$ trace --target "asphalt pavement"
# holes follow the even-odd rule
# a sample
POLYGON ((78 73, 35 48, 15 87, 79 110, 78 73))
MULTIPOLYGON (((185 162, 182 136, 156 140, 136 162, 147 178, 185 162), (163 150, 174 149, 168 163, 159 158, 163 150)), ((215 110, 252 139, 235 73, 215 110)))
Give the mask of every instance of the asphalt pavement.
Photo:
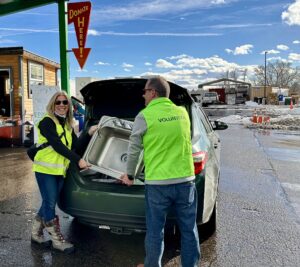
MULTIPOLYGON (((300 256, 299 172, 300 136, 295 133, 290 133, 254 130, 248 129, 240 125, 231 125, 227 130, 219 132, 222 144, 221 157, 221 174, 218 199, 217 230, 213 236, 201 242, 202 256, 201 267, 207 266, 216 267, 230 267, 234 266, 251 267, 263 266, 270 267, 282 266, 291 267, 299 266, 300 256)), ((131 267, 143 261, 144 253, 144 234, 122 235, 113 234, 106 230, 101 230, 80 225, 72 217, 59 211, 62 224, 62 233, 75 244, 76 252, 72 255, 66 255, 47 249, 43 249, 30 244, 30 235, 32 220, 40 203, 40 198, 35 180, 31 170, 31 162, 26 158, 25 148, 0 148, 0 155, 0 266, 102 266, 131 267)), ((179 266, 180 243, 167 237, 163 261, 164 267, 179 266)))

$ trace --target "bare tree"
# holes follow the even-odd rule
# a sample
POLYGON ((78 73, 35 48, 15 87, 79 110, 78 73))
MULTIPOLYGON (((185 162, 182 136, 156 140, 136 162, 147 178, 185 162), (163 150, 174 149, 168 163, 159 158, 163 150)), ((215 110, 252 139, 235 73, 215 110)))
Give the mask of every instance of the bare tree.
POLYGON ((228 70, 219 77, 221 78, 225 78, 234 80, 238 80, 239 74, 238 76, 239 70, 237 69, 231 69, 233 70, 228 70))
POLYGON ((248 69, 246 67, 242 72, 242 78, 244 82, 246 81, 247 73, 248 73, 248 69))
MULTIPOLYGON (((290 62, 278 61, 274 62, 269 62, 266 68, 266 81, 267 85, 279 87, 284 88, 291 88, 294 83, 297 82, 299 74, 300 73, 298 68, 294 68, 292 67, 290 62)), ((264 66, 258 66, 255 70, 255 78, 257 84, 264 85, 265 81, 265 70, 264 66)))
POLYGON ((290 87, 290 92, 291 94, 300 95, 300 81, 297 81, 293 83, 291 89, 290 87))
POLYGON ((230 78, 234 80, 237 80, 239 75, 238 76, 239 70, 238 69, 234 69, 230 71, 229 74, 230 78))

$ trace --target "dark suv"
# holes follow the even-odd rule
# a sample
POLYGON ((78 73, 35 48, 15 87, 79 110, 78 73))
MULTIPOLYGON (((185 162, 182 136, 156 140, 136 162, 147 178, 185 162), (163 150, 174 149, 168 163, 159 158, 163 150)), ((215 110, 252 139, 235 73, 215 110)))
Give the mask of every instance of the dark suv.
MULTIPOLYGON (((59 207, 65 212, 73 216, 83 223, 109 229, 116 233, 127 233, 145 231, 145 217, 143 171, 135 181, 134 185, 130 187, 121 184, 119 180, 105 173, 93 170, 82 172, 75 165, 71 165, 69 169, 59 203, 59 207)), ((227 125, 220 122, 211 123, 201 109, 193 100, 186 89, 170 82, 171 91, 170 98, 176 105, 184 106, 188 112, 191 122, 191 136, 193 147, 193 154, 196 180, 195 180, 198 193, 198 210, 197 221, 198 225, 204 224, 210 232, 215 229, 216 211, 216 202, 220 171, 220 139, 214 130, 226 129, 227 125)), ((113 117, 121 121, 132 122, 140 110, 144 108, 143 89, 147 80, 134 78, 130 79, 117 79, 96 81, 85 86, 81 91, 85 101, 85 131, 92 125, 98 124, 103 116, 113 117)), ((104 137, 100 134, 93 139, 94 147, 85 154, 87 161, 90 153, 95 160, 91 163, 95 166, 99 163, 115 160, 106 158, 97 160, 104 152, 104 147, 97 145, 97 140, 104 137)), ((170 212, 166 226, 175 227, 174 213, 170 212)), ((176 168, 176 162, 173 167, 176 168)))

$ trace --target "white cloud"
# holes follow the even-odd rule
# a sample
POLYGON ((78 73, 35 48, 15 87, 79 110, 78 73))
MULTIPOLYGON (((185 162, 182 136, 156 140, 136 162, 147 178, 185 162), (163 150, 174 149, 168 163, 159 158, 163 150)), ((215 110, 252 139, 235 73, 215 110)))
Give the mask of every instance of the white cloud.
POLYGON ((152 63, 148 62, 145 62, 144 65, 147 66, 152 66, 152 63))
POLYGON ((197 88, 198 84, 204 82, 209 79, 216 79, 221 77, 225 73, 232 70, 236 70, 241 73, 246 69, 247 71, 247 76, 253 76, 254 70, 257 66, 253 65, 249 65, 243 66, 237 64, 233 62, 229 62, 221 58, 217 54, 211 57, 205 58, 200 58, 194 57, 187 55, 177 55, 175 56, 171 56, 164 59, 158 59, 156 63, 159 62, 159 67, 164 66, 165 71, 149 71, 142 74, 142 76, 157 75, 162 75, 167 79, 173 82, 185 87, 189 89, 197 88))
POLYGON ((167 58, 171 60, 174 60, 182 58, 188 57, 186 54, 182 54, 180 55, 168 57, 167 58))
POLYGON ((225 4, 225 0, 213 0, 212 3, 215 4, 225 4))
POLYGON ((131 69, 125 68, 124 67, 124 71, 129 72, 131 72, 131 69))
POLYGON ((108 63, 99 61, 93 64, 96 65, 102 65, 100 66, 111 65, 108 63))
POLYGON ((16 41, 8 39, 2 39, 0 36, 0 44, 11 44, 9 43, 13 44, 11 43, 16 43, 16 41))
POLYGON ((236 55, 243 55, 252 53, 252 50, 251 50, 253 47, 254 46, 250 44, 246 44, 239 47, 236 47, 233 54, 236 55))
POLYGON ((88 35, 94 36, 98 36, 101 35, 100 32, 99 32, 96 30, 92 29, 88 29, 88 35))
POLYGON ((105 6, 101 6, 93 9, 93 21, 99 23, 111 23, 112 21, 116 21, 133 20, 145 18, 152 18, 156 16, 171 14, 178 14, 181 12, 192 10, 206 9, 218 5, 223 5, 230 2, 233 2, 234 0, 185 0, 186 1, 179 0, 175 0, 171 1, 167 0, 149 0, 147 1, 135 1, 131 3, 127 4, 118 5, 105 6))
POLYGON ((175 68, 176 66, 169 62, 163 59, 158 59, 156 62, 156 67, 161 68, 175 68))
POLYGON ((89 30, 88 33, 89 35, 96 36, 106 35, 107 36, 125 36, 130 37, 130 36, 134 37, 139 36, 156 36, 185 37, 199 37, 220 36, 223 34, 219 33, 214 33, 204 32, 206 33, 196 32, 189 33, 183 32, 185 33, 178 32, 174 33, 174 32, 128 32, 116 32, 112 31, 100 32, 96 30, 89 30))
POLYGON ((7 31, 26 33, 58 33, 58 29, 37 29, 21 28, 7 28, 1 27, 3 28, 0 28, 1 31, 7 31))
POLYGON ((262 24, 258 24, 250 23, 248 24, 220 24, 208 26, 205 26, 205 28, 221 29, 240 28, 245 28, 262 27, 268 27, 273 25, 269 23, 262 24))
POLYGON ((83 69, 79 68, 75 71, 78 72, 88 72, 88 70, 87 69, 83 69))
POLYGON ((267 61, 278 61, 287 62, 288 60, 281 58, 283 57, 277 56, 279 57, 269 57, 268 56, 267 61))
POLYGON ((288 57, 290 60, 295 61, 300 61, 300 54, 294 53, 290 53, 288 57))
MULTIPOLYGON (((268 54, 279 54, 280 52, 280 51, 272 49, 270 50, 266 50, 268 54)), ((259 54, 265 54, 265 51, 263 51, 259 54)))
POLYGON ((287 11, 284 11, 281 16, 282 19, 286 24, 291 25, 300 25, 300 0, 296 0, 294 4, 289 5, 287 11))
POLYGON ((287 49, 288 51, 289 47, 285 45, 280 44, 282 45, 277 45, 277 49, 286 51, 287 49))
POLYGON ((177 61, 176 63, 177 67, 184 69, 185 68, 196 68, 205 69, 209 72, 222 72, 225 68, 226 70, 231 69, 238 68, 238 65, 234 63, 230 63, 221 58, 217 56, 215 56, 207 58, 196 58, 189 56, 185 57, 187 58, 182 58, 177 61))
MULTIPOLYGON (((107 35, 116 36, 163 36, 184 37, 197 37, 216 36, 220 36, 223 34, 219 33, 211 33, 207 32, 203 33, 199 32, 193 32, 189 33, 185 32, 180 33, 176 32, 138 32, 134 33, 130 32, 120 32, 108 31, 104 32, 98 31, 95 29, 88 29, 88 35, 95 36, 107 35)), ((30 33, 59 33, 58 29, 47 29, 25 28, 14 28, 0 27, 0 30, 3 31, 12 32, 16 32, 16 35, 30 33)), ((75 33, 75 31, 69 29, 69 33, 75 33)))
POLYGON ((244 55, 252 53, 252 51, 253 45, 249 44, 247 44, 237 47, 233 50, 226 48, 225 51, 229 54, 231 53, 235 55, 244 55))
POLYGON ((132 68, 135 66, 131 64, 129 64, 124 62, 122 65, 122 67, 128 69, 128 68, 132 68))
POLYGON ((274 61, 279 60, 280 61, 283 59, 279 56, 277 57, 269 57, 268 56, 267 61, 274 61))
POLYGON ((162 72, 164 73, 158 72, 154 72, 150 71, 148 72, 142 73, 141 76, 155 76, 159 75, 164 77, 165 78, 170 81, 178 84, 186 88, 191 89, 197 89, 197 87, 199 83, 199 78, 196 77, 198 76, 188 75, 181 75, 181 73, 174 73, 174 71, 168 72, 162 72))
POLYGON ((295 40, 294 39, 293 44, 300 44, 300 41, 299 40, 295 40))
POLYGON ((170 74, 177 75, 201 75, 199 76, 207 74, 207 71, 202 69, 186 69, 184 70, 172 70, 171 69, 170 74))

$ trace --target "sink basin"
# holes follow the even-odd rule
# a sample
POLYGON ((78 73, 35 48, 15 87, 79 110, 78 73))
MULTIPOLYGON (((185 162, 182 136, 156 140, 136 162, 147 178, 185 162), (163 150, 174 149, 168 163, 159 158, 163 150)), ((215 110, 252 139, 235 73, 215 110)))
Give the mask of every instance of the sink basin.
MULTIPOLYGON (((131 132, 133 122, 112 117, 104 116, 99 123, 99 129, 95 133, 92 138, 85 152, 83 157, 91 166, 91 170, 99 172, 118 179, 122 174, 126 172, 127 152, 129 143, 129 139, 131 132)), ((135 176, 139 176, 140 171, 143 167, 142 158, 143 155, 140 155, 139 165, 137 166, 135 176)))

